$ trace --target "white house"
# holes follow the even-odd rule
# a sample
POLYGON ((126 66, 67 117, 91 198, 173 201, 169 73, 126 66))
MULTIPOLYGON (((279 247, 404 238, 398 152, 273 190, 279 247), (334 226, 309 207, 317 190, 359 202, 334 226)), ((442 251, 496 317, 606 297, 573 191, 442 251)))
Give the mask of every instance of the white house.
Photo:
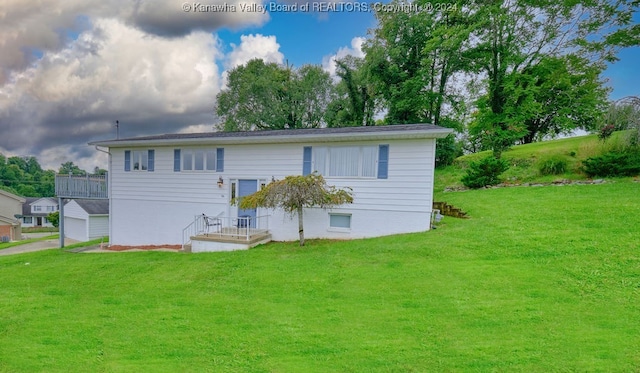
POLYGON ((193 134, 172 134, 94 142, 90 144, 108 148, 109 153, 110 241, 111 245, 158 245, 183 243, 183 230, 193 222, 196 215, 218 216, 223 223, 242 217, 257 220, 262 227, 266 227, 274 240, 285 241, 298 239, 297 221, 279 210, 240 210, 229 202, 234 198, 251 194, 274 179, 316 171, 323 175, 330 185, 353 188, 354 203, 327 210, 313 208, 305 210, 305 237, 310 238, 350 239, 429 230, 432 205, 436 138, 446 137, 452 130, 432 125, 412 124, 405 125, 240 132, 220 132, 193 134))
POLYGON ((79 199, 72 200, 65 204, 64 209, 64 232, 66 237, 83 242, 107 236, 109 235, 109 201, 105 199, 79 199))
POLYGON ((54 198, 39 198, 27 197, 25 202, 22 206, 22 227, 53 227, 53 224, 47 220, 47 215, 58 210, 58 201, 54 198))

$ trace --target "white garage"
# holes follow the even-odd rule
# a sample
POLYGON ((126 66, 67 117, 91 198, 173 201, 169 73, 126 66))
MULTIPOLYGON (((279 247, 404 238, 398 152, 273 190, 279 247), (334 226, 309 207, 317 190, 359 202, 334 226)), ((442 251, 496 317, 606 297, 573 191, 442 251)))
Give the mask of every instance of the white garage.
POLYGON ((65 237, 84 242, 95 239, 108 236, 109 232, 109 201, 105 199, 79 199, 72 200, 65 204, 64 209, 64 231, 65 237))

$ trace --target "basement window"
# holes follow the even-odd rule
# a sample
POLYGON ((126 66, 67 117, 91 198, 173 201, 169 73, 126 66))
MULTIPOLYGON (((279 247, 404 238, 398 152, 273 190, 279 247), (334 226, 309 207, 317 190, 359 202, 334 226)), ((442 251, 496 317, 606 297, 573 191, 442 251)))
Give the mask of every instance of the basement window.
POLYGON ((329 226, 330 230, 337 231, 350 232, 351 228, 351 220, 352 214, 336 213, 329 213, 329 226))

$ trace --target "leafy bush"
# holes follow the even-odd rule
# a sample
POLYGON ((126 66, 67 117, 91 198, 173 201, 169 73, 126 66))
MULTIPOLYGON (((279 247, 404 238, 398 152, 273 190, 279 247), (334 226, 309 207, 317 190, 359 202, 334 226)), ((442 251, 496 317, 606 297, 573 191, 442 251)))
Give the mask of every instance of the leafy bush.
POLYGON ((640 151, 630 151, 626 152, 610 152, 599 156, 591 157, 583 161, 583 169, 586 174, 591 177, 596 176, 604 177, 611 176, 634 176, 640 174, 640 151))
POLYGON ((560 155, 553 155, 543 159, 538 163, 538 170, 541 175, 557 175, 562 174, 566 172, 568 168, 568 162, 566 158, 560 155))
POLYGON ((602 140, 605 140, 609 138, 613 133, 616 129, 616 128, 612 123, 601 128, 598 134, 598 138, 602 140))
POLYGON ((476 162, 471 162, 465 174, 461 180, 464 185, 470 188, 480 188, 486 186, 499 184, 501 182, 499 175, 501 174, 509 168, 508 163, 503 159, 499 159, 492 156, 488 157, 476 162))

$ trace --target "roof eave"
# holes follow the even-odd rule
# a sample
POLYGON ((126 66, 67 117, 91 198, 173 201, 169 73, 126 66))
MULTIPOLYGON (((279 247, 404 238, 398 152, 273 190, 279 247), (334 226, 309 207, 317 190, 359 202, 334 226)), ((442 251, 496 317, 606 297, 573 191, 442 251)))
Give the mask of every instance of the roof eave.
POLYGON ((446 128, 415 131, 393 131, 377 132, 355 133, 339 133, 315 134, 290 136, 282 135, 277 136, 217 137, 186 138, 168 139, 142 139, 94 141, 88 144, 92 145, 113 148, 119 148, 133 146, 163 146, 182 145, 187 144, 192 145, 209 144, 213 143, 218 144, 236 144, 240 145, 247 144, 292 143, 327 142, 337 142, 379 140, 416 139, 443 138, 453 132, 453 129, 446 128))

